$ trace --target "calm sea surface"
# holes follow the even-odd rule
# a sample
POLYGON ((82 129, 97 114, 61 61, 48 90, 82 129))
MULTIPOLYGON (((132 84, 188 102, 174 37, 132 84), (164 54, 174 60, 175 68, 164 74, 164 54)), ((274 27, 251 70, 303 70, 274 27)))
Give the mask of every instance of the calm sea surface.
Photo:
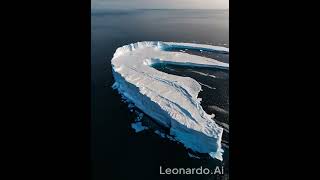
MULTIPOLYGON (((186 149, 180 144, 161 138, 150 129, 136 134, 130 125, 138 115, 134 111, 130 110, 127 104, 123 102, 117 92, 111 88, 114 81, 112 75, 110 61, 116 49, 121 46, 140 41, 158 41, 191 42, 229 47, 229 11, 215 10, 106 10, 104 11, 92 11, 91 19, 92 23, 91 59, 92 71, 92 83, 91 87, 92 95, 91 152, 92 178, 96 180, 104 180, 115 179, 119 180, 126 179, 154 180, 159 179, 198 179, 210 180, 217 179, 228 179, 228 134, 225 130, 223 138, 225 152, 223 162, 207 158, 200 159, 190 158, 186 149), (224 167, 224 175, 198 175, 190 176, 174 175, 168 176, 159 174, 160 165, 164 168, 192 168, 207 167, 215 171, 215 166, 224 167)), ((207 113, 216 113, 216 122, 229 125, 229 73, 225 70, 168 66, 156 67, 162 71, 173 74, 192 77, 202 84, 203 90, 199 95, 203 99, 202 105, 207 113)), ((225 62, 229 62, 229 55, 210 54, 187 51, 189 53, 212 57, 225 62)), ((143 122, 153 121, 148 117, 144 116, 143 122)))

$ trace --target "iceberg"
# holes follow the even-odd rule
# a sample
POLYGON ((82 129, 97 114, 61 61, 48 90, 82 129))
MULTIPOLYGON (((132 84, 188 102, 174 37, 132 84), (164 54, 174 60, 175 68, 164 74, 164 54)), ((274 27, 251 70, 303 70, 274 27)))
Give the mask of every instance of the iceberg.
POLYGON ((144 42, 139 42, 119 47, 116 51, 111 61, 112 67, 112 71, 115 81, 112 87, 147 115, 151 117, 159 124, 170 130, 170 135, 176 140, 182 143, 185 147, 190 149, 195 152, 208 154, 212 157, 222 161, 223 148, 221 144, 223 129, 213 120, 214 114, 207 114, 200 105, 201 99, 197 97, 201 89, 201 85, 195 80, 189 77, 183 77, 165 73, 153 68, 154 65, 163 64, 167 64, 196 67, 209 67, 225 69, 229 69, 229 64, 205 57, 190 54, 178 50, 188 49, 222 53, 229 53, 229 49, 224 47, 191 43, 162 42, 158 41, 146 41, 144 42))

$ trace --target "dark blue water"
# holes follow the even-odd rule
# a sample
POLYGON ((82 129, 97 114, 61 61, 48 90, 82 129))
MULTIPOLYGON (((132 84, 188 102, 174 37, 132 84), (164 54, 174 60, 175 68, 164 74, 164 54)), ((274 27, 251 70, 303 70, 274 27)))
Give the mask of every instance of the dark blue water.
MULTIPOLYGON (((140 41, 156 40, 182 42, 192 42, 224 46, 228 47, 229 38, 228 11, 204 10, 108 10, 106 11, 92 12, 92 40, 91 44, 92 82, 92 106, 91 145, 92 175, 93 179, 154 179, 228 179, 228 152, 227 148, 223 163, 210 158, 196 159, 190 158, 186 149, 180 144, 161 138, 150 130, 137 133, 131 128, 131 124, 136 117, 136 113, 130 111, 127 104, 121 101, 121 97, 111 87, 113 83, 110 61, 117 47, 140 41), (159 167, 188 168, 208 167, 212 169, 218 165, 224 165, 224 176, 215 175, 205 176, 198 175, 190 176, 175 175, 167 176, 159 174, 159 167)), ((210 108, 211 104, 226 111, 217 113, 217 121, 228 123, 228 85, 228 72, 221 70, 171 67, 167 66, 160 70, 173 74, 189 76, 215 89, 203 87, 204 91, 198 95, 204 99, 202 103, 206 111, 217 111, 217 108, 210 108), (214 75, 219 78, 213 79, 193 71, 214 75)), ((202 54, 204 56, 212 56, 223 61, 228 61, 228 55, 202 54)), ((148 121, 149 118, 145 116, 143 120, 148 121)), ((229 139, 224 136, 226 143, 229 139)))

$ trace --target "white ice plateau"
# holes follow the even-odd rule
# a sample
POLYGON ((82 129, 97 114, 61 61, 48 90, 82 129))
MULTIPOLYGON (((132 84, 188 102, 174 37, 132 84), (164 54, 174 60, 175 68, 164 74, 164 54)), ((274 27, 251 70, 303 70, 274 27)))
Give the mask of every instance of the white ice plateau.
POLYGON ((230 49, 223 47, 199 44, 151 41, 145 42, 139 42, 119 47, 116 51, 111 62, 115 81, 113 88, 118 90, 118 92, 134 104, 138 108, 151 117, 158 123, 170 129, 170 135, 180 142, 186 147, 191 149, 195 152, 202 153, 207 153, 214 158, 222 160, 223 150, 221 144, 223 129, 213 120, 214 114, 207 114, 200 105, 201 99, 197 96, 201 90, 201 85, 195 80, 189 77, 183 77, 169 74, 159 71, 152 67, 154 64, 169 64, 196 67, 210 67, 228 69, 230 65, 213 59, 190 54, 183 52, 166 51, 169 49, 189 49, 205 51, 214 51, 222 53, 228 53, 230 49))

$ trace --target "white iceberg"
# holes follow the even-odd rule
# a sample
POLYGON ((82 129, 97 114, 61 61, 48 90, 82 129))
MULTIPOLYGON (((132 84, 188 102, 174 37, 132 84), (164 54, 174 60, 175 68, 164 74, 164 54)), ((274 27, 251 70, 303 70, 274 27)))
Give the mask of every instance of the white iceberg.
POLYGON ((201 85, 195 80, 189 77, 184 77, 168 74, 157 70, 151 66, 160 63, 188 66, 207 67, 211 67, 229 69, 229 64, 225 63, 209 58, 189 54, 182 52, 165 51, 172 49, 190 49, 206 51, 217 51, 221 53, 229 53, 229 48, 208 45, 184 43, 150 41, 148 42, 139 42, 121 47, 117 49, 112 60, 113 75, 115 80, 113 87, 121 94, 133 103, 133 104, 160 124, 170 129, 170 135, 180 142, 186 147, 200 153, 207 153, 214 158, 221 160, 223 151, 221 144, 223 129, 211 119, 215 116, 207 114, 200 105, 201 98, 196 98, 201 90, 201 85))

